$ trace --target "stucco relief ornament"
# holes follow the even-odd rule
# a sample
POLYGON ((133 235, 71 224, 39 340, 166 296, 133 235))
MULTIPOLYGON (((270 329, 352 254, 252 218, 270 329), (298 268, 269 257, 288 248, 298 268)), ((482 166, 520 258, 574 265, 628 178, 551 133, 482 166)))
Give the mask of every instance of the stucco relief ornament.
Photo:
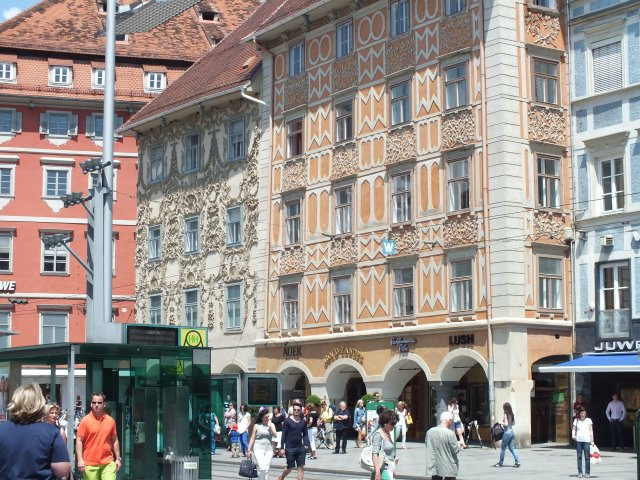
POLYGON ((356 56, 352 55, 345 59, 338 61, 333 64, 332 71, 333 79, 332 77, 333 92, 339 92, 355 86, 358 80, 358 68, 355 57, 356 56))
POLYGON ((336 179, 345 177, 357 173, 358 153, 356 145, 354 141, 339 145, 334 148, 331 175, 331 179, 336 179))
POLYGON ((565 225, 561 216, 563 215, 548 211, 539 211, 535 213, 533 218, 535 239, 543 238, 542 237, 555 240, 559 243, 564 243, 564 233, 565 225))
POLYGON ((407 36, 388 43, 386 49, 386 71, 387 75, 406 69, 414 64, 415 60, 415 55, 414 38, 411 36, 407 36))
POLYGON ((356 241, 353 237, 339 237, 333 239, 331 243, 330 258, 330 262, 331 266, 356 263, 358 255, 358 249, 356 241))
POLYGON ((305 268, 305 258, 304 251, 301 247, 287 248, 282 252, 280 260, 280 274, 284 274, 302 272, 305 268))
POLYGON ((478 234, 478 217, 472 214, 450 218, 444 221, 444 239, 445 247, 449 247, 468 244, 472 244, 477 242, 478 234))
POLYGON ((531 105, 529 109, 528 115, 530 138, 537 141, 556 144, 563 144, 565 140, 565 121, 563 111, 559 109, 531 105))
POLYGON ((471 46, 472 30, 472 24, 470 16, 467 13, 462 15, 457 15, 441 23, 440 28, 440 53, 444 54, 462 49, 471 46))
POLYGON ((306 172, 306 161, 304 157, 302 157, 294 160, 288 161, 284 164, 284 176, 282 184, 283 184, 282 190, 286 191, 304 187, 307 183, 306 181, 307 177, 306 172))
POLYGON ((415 228, 411 227, 405 227, 405 228, 394 230, 389 234, 389 238, 395 241, 397 252, 400 255, 408 255, 418 253, 419 249, 419 235, 415 228))
POLYGON ((285 81, 284 96, 284 109, 287 110, 303 105, 307 102, 308 84, 306 74, 300 74, 285 81))
POLYGON ((555 43, 560 33, 560 22, 558 18, 544 13, 528 11, 525 16, 525 27, 527 31, 533 38, 536 44, 556 47, 555 43))
POLYGON ((442 147, 446 150, 474 143, 475 139, 475 123, 472 110, 470 108, 449 113, 443 116, 442 125, 442 147))
POLYGON ((413 158, 417 156, 416 137, 414 125, 413 124, 397 129, 389 130, 386 146, 386 164, 394 163, 413 158))

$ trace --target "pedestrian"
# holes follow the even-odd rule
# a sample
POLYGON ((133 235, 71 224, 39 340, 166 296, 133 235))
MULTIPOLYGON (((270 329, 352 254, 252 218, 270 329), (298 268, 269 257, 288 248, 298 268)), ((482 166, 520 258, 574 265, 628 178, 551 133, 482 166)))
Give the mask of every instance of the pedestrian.
POLYGON ((406 441, 407 427, 406 418, 409 412, 406 407, 406 403, 402 401, 398 401, 396 407, 395 413, 396 413, 398 419, 395 431, 396 441, 402 434, 402 448, 406 450, 406 441))
POLYGON ((317 433, 319 417, 318 408, 310 402, 307 406, 307 415, 306 417, 308 438, 311 452, 310 459, 317 459, 317 454, 316 449, 315 440, 317 433))
POLYGON ((342 453, 346 454, 347 437, 349 425, 349 421, 350 413, 345 402, 341 400, 339 407, 334 416, 334 425, 336 436, 335 454, 339 453, 341 444, 342 442, 342 453))
POLYGON ((61 426, 59 418, 61 411, 60 407, 57 403, 53 403, 45 406, 45 421, 59 429, 61 436, 66 445, 67 436, 66 433, 66 427, 61 426))
POLYGON ((448 412, 452 413, 453 419, 453 428, 457 436, 458 436, 461 448, 465 449, 469 447, 465 444, 464 435, 464 430, 461 419, 460 415, 460 411, 457 398, 453 397, 450 401, 448 407, 448 412))
POLYGON ((101 393, 93 393, 91 397, 91 412, 84 417, 80 423, 77 433, 76 444, 77 465, 85 480, 115 480, 117 472, 122 466, 119 443, 114 419, 105 412, 105 395, 101 393))
POLYGON ((395 428, 397 423, 397 413, 387 410, 381 413, 378 419, 379 428, 371 435, 371 446, 374 469, 371 475, 371 480, 393 480, 393 475, 396 463, 395 456, 395 448, 393 439, 391 435, 395 428), (381 450, 384 453, 385 461, 381 463, 380 454, 381 450))
POLYGON ((65 445, 58 429, 46 422, 42 422, 45 410, 45 400, 39 385, 33 384, 17 387, 6 409, 10 414, 10 421, 0 422, 0 479, 24 479, 47 480, 69 476, 71 467, 69 456, 65 445))
POLYGON ((376 403, 381 401, 381 397, 379 392, 375 391, 373 394, 373 399, 372 401, 376 403))
POLYGON ((576 400, 573 404, 574 418, 578 418, 578 408, 581 407, 586 411, 588 411, 588 404, 584 398, 584 395, 581 393, 579 393, 576 400))
POLYGON ((460 446, 451 428, 453 424, 453 416, 450 412, 446 411, 441 413, 440 418, 440 425, 428 430, 425 438, 426 450, 426 477, 435 480, 455 480, 458 473, 459 464, 458 457, 460 450, 460 446))
POLYGON ((627 413, 624 402, 620 398, 620 396, 617 392, 612 395, 612 401, 609 402, 606 409, 606 416, 610 423, 611 446, 613 450, 616 450, 618 444, 624 452, 623 423, 627 413))
POLYGON ((246 457, 246 453, 248 448, 248 441, 249 431, 251 423, 251 415, 248 411, 248 406, 244 403, 240 405, 240 408, 237 415, 238 434, 240 435, 240 443, 243 457, 246 457))
POLYGON ((225 432, 227 436, 228 445, 227 446, 227 450, 231 451, 231 442, 229 436, 232 426, 237 423, 237 415, 234 402, 230 402, 224 414, 225 432))
POLYGON ((357 448, 363 448, 362 440, 365 438, 367 433, 366 428, 366 411, 364 405, 364 401, 361 399, 358 401, 354 410, 354 414, 353 427, 356 431, 356 444, 357 448))
POLYGON ((283 424, 282 443, 281 454, 286 455, 286 468, 278 478, 278 480, 284 480, 289 473, 295 468, 297 468, 297 480, 303 480, 306 451, 305 448, 308 444, 307 424, 302 416, 302 408, 301 404, 296 402, 292 406, 292 415, 287 418, 283 424))
POLYGON ((282 426, 286 416, 282 411, 281 407, 275 406, 272 411, 272 416, 271 420, 275 427, 276 431, 276 437, 275 454, 280 457, 279 451, 282 445, 281 443, 282 433, 282 426))
POLYGON ((585 473, 584 477, 589 478, 590 476, 590 446, 594 444, 593 423, 591 419, 587 417, 587 412, 582 406, 578 406, 578 417, 573 422, 572 437, 577 446, 577 456, 578 478, 583 478, 582 461, 584 455, 585 467, 585 473))
POLYGON ((216 436, 220 434, 220 426, 219 421, 217 416, 213 410, 211 410, 211 421, 210 423, 212 428, 211 435, 211 454, 214 455, 216 454, 216 436))
POLYGON ((267 480, 270 466, 273 455, 273 441, 276 437, 276 431, 274 426, 269 417, 269 413, 267 409, 263 409, 258 414, 256 422, 253 427, 247 453, 248 458, 254 457, 257 464, 258 480, 267 480))
POLYGON ((502 467, 503 465, 506 449, 508 447, 515 460, 514 467, 521 467, 520 459, 515 447, 515 435, 514 433, 515 419, 512 407, 507 401, 503 405, 503 419, 501 423, 505 429, 502 440, 501 447, 501 451, 498 463, 493 466, 498 467, 502 467))
POLYGON ((238 425, 234 423, 231 427, 229 434, 230 449, 231 453, 231 458, 239 458, 240 454, 240 435, 238 432, 238 425))
POLYGON ((370 432, 369 437, 369 444, 370 442, 370 438, 373 433, 378 430, 379 426, 379 417, 381 413, 387 410, 384 405, 378 405, 376 408, 376 412, 371 417, 368 423, 369 431, 370 432))
POLYGON ((331 433, 333 429, 334 410, 330 407, 328 401, 324 400, 321 403, 321 409, 320 416, 325 433, 325 438, 329 440, 330 442, 334 440, 334 438, 328 438, 334 435, 331 433))

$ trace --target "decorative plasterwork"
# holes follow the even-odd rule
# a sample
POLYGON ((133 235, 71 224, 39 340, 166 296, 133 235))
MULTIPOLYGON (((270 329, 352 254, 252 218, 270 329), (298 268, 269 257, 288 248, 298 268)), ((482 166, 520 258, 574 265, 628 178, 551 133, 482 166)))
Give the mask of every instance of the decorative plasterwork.
POLYGON ((447 150, 474 143, 476 128, 472 110, 469 108, 445 114, 442 121, 442 148, 447 150))
POLYGON ((420 249, 420 242, 417 230, 412 226, 405 226, 402 228, 393 229, 387 237, 395 241, 396 249, 398 255, 406 255, 417 254, 420 249))
POLYGON ((471 46, 472 42, 472 23, 470 13, 450 17, 440 24, 440 54, 445 54, 457 51, 471 46))
POLYGON ((449 218, 444 222, 444 232, 443 234, 445 247, 452 247, 456 246, 476 243, 478 236, 478 219, 476 215, 472 214, 463 215, 449 218))
POLYGON ((279 265, 280 267, 280 275, 284 275, 289 274, 303 272, 305 269, 305 255, 302 247, 286 248, 281 254, 279 265))
POLYGON ((358 250, 356 240, 352 237, 340 237, 332 239, 330 253, 330 265, 333 266, 347 264, 353 264, 357 262, 358 250))
POLYGON ((331 179, 339 179, 356 173, 358 168, 358 152, 356 143, 352 141, 347 143, 335 146, 331 171, 331 179))
POLYGON ((525 15, 525 27, 527 32, 533 39, 536 44, 544 46, 557 48, 556 41, 560 34, 560 23, 559 18, 540 12, 527 11, 525 15))
POLYGON ((306 74, 301 74, 285 80, 284 97, 284 110, 289 110, 303 105, 307 103, 308 87, 308 82, 306 74))
POLYGON ((357 85, 358 77, 358 67, 355 55, 350 55, 349 57, 335 62, 332 67, 333 71, 332 86, 333 84, 333 92, 339 92, 353 87, 357 85))
POLYGON ((565 225, 562 214, 549 211, 536 211, 533 216, 534 234, 535 239, 546 238, 555 240, 559 243, 564 243, 564 233, 565 225))
POLYGON ((415 53, 414 38, 411 36, 406 36, 396 40, 388 42, 386 48, 386 71, 387 75, 392 74, 407 69, 415 64, 415 53))
POLYGON ((307 181, 306 162, 305 157, 300 157, 295 159, 285 162, 283 172, 282 191, 287 191, 307 186, 307 181))
POLYGON ((386 163, 394 163, 417 157, 416 135, 413 123, 400 128, 389 130, 386 146, 386 163))
POLYGON ((566 135, 564 112, 561 109, 530 105, 528 113, 529 129, 529 133, 530 139, 545 143, 560 144, 564 144, 566 135))

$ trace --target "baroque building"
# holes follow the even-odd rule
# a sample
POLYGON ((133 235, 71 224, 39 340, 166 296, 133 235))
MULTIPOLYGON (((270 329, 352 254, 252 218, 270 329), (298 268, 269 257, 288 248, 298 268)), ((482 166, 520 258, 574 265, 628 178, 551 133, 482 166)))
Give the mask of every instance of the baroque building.
POLYGON ((571 354, 571 274, 568 242, 571 238, 571 205, 565 6, 552 0, 377 0, 288 2, 246 37, 263 47, 263 74, 271 73, 272 86, 269 174, 268 248, 264 337, 256 341, 258 371, 282 373, 284 402, 313 392, 334 402, 345 399, 351 407, 364 392, 381 391, 383 398, 406 400, 416 423, 409 433, 420 439, 453 395, 463 394, 468 417, 488 426, 506 400, 513 404, 518 419, 517 442, 568 439, 568 376, 539 374, 536 366, 547 358, 571 354), (562 407, 553 404, 550 391, 562 391, 562 407))

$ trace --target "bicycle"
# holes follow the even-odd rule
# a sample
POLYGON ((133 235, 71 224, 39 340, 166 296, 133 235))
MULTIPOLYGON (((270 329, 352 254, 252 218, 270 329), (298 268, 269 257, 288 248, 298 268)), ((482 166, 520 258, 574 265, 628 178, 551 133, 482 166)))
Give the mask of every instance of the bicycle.
POLYGON ((323 427, 319 427, 315 439, 316 450, 322 447, 333 450, 335 447, 335 430, 332 426, 331 429, 327 431, 323 427))
POLYGON ((475 430, 476 436, 477 436, 480 448, 484 447, 483 446, 482 441, 479 430, 479 425, 477 420, 473 420, 473 421, 467 423, 466 427, 468 431, 465 441, 466 444, 469 445, 469 440, 472 439, 473 434, 473 430, 475 430))

